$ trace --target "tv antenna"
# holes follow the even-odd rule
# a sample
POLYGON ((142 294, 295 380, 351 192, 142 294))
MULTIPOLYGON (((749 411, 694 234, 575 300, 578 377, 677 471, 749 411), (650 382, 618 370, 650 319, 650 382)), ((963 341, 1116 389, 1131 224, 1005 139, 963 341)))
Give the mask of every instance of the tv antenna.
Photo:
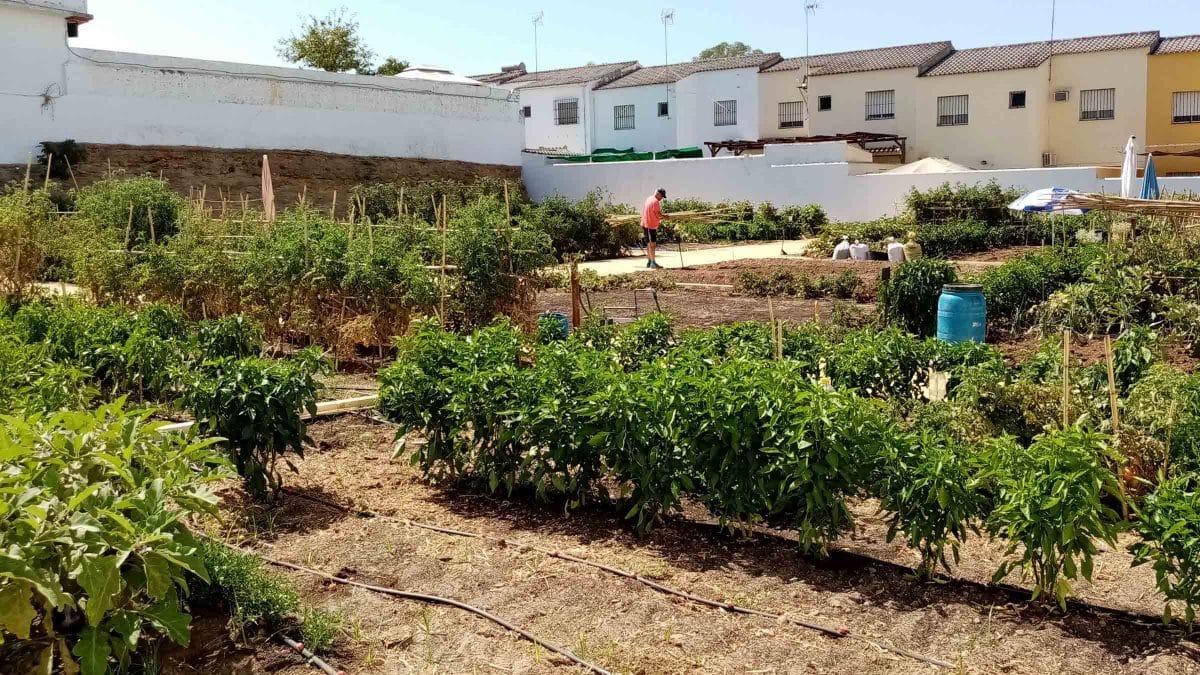
POLYGON ((664 8, 660 14, 660 18, 664 27, 664 65, 669 64, 668 39, 668 27, 674 24, 675 18, 675 10, 670 8, 664 8))
POLYGON ((534 46, 535 56, 534 60, 535 66, 534 70, 535 74, 539 72, 538 35, 538 29, 543 25, 544 11, 539 11, 531 16, 534 36, 534 46))

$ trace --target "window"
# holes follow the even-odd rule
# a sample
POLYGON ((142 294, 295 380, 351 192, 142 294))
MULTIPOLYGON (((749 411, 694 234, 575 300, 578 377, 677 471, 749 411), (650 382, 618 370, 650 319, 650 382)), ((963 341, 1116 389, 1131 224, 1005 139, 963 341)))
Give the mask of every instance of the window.
POLYGON ((830 111, 832 108, 832 95, 824 95, 818 97, 818 111, 830 111))
POLYGON ((579 123, 579 98, 571 98, 569 99, 559 99, 554 101, 555 119, 555 125, 574 125, 579 123))
POLYGON ((714 126, 731 126, 737 124, 737 100, 724 100, 714 102, 714 126))
POLYGON ((968 94, 937 97, 937 126, 950 126, 967 125, 969 121, 968 108, 969 99, 968 94))
POLYGON ((619 105, 614 107, 614 130, 620 130, 635 129, 635 124, 634 105, 619 105))
POLYGON ((531 106, 524 106, 522 109, 522 116, 525 118, 531 118, 531 106))
POLYGON ((1026 108, 1026 91, 1009 91, 1009 108, 1013 109, 1026 108))
POLYGON ((657 104, 658 114, 659 117, 667 117, 669 113, 669 107, 668 102, 660 102, 657 104))
POLYGON ((1114 119, 1115 101, 1115 88, 1102 89, 1080 90, 1080 120, 1109 120, 1114 119))
POLYGON ((883 90, 881 91, 870 91, 866 93, 865 119, 869 121, 872 120, 883 120, 894 119, 894 90, 883 90))
POLYGON ((1185 92, 1174 92, 1173 96, 1172 123, 1200 123, 1200 91, 1187 91, 1185 92))
POLYGON ((778 103, 779 113, 779 128, 794 128, 803 127, 804 124, 802 116, 802 102, 798 101, 782 102, 778 103))

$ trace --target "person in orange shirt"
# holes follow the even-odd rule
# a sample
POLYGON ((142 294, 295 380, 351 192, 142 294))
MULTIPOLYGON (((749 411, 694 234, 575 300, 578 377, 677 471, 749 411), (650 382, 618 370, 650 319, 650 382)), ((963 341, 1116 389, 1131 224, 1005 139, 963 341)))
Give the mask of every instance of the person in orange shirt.
POLYGON ((661 207, 661 201, 666 198, 666 189, 658 188, 653 196, 648 197, 643 207, 641 215, 641 223, 644 234, 644 240, 647 252, 647 268, 659 268, 656 259, 657 231, 660 225, 662 216, 661 207))

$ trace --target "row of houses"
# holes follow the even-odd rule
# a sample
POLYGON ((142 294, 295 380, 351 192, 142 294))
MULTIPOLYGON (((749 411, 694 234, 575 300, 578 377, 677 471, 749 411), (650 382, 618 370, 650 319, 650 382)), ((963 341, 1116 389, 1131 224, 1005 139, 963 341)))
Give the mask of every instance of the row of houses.
POLYGON ((639 152, 695 146, 717 141, 753 141, 859 133, 895 135, 904 139, 874 161, 943 157, 975 169, 1116 164, 1128 136, 1137 135, 1139 144, 1159 155, 1159 171, 1176 174, 1200 173, 1200 158, 1185 155, 1200 150, 1200 36, 1162 37, 1157 30, 965 49, 946 41, 789 58, 774 53, 646 67, 632 61, 528 73, 522 64, 472 78, 519 93, 527 150, 587 154, 599 148, 632 148, 639 152))

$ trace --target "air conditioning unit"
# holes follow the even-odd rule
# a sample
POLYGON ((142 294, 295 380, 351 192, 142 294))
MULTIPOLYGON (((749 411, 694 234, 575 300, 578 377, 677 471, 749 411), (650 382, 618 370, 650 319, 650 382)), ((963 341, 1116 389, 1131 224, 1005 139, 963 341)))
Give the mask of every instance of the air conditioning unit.
POLYGON ((1042 155, 1042 167, 1046 168, 1051 167, 1057 166, 1057 157, 1056 153, 1044 152, 1042 155))
POLYGON ((1069 101, 1070 97, 1070 89, 1059 89, 1054 92, 1054 102, 1064 102, 1069 101))

